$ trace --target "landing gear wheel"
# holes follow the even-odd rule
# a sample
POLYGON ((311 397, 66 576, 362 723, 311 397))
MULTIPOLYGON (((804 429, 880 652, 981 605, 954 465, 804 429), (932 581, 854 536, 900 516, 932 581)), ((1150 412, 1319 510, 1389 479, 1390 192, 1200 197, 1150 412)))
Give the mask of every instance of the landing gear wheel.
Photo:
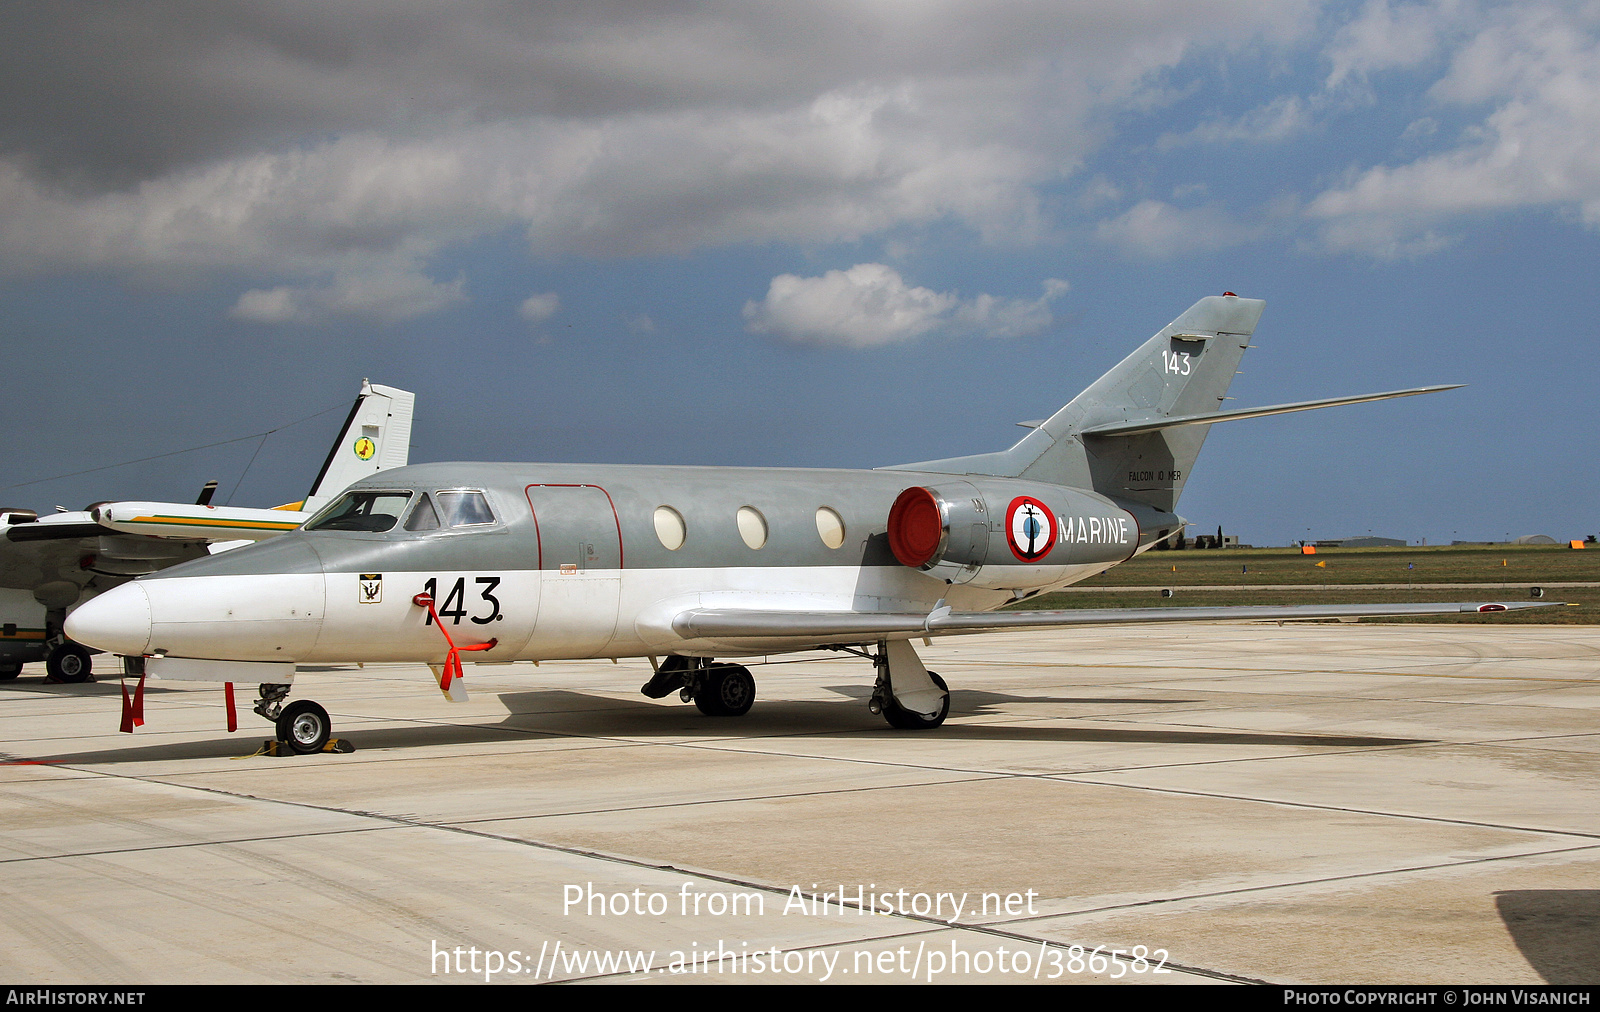
POLYGON ((326 710, 314 701, 298 700, 284 707, 276 722, 278 740, 285 742, 295 753, 308 754, 322 751, 329 739, 331 731, 331 723, 326 710))
POLYGON ((696 706, 707 716, 741 716, 748 712, 755 698, 755 687, 753 677, 744 666, 729 664, 714 664, 707 668, 702 678, 700 688, 693 697, 696 706))
POLYGON ((49 677, 53 680, 65 683, 80 683, 89 680, 92 668, 91 654, 85 647, 70 641, 56 646, 49 655, 46 662, 49 677))
POLYGON ((932 717, 904 709, 890 696, 883 707, 882 714, 888 723, 897 729, 910 730, 923 730, 939 727, 946 719, 950 706, 947 683, 936 672, 928 671, 929 678, 941 689, 947 692, 939 711, 932 717))
POLYGON ((6 681, 14 679, 20 675, 23 667, 21 663, 4 663, 0 665, 0 681, 6 681))

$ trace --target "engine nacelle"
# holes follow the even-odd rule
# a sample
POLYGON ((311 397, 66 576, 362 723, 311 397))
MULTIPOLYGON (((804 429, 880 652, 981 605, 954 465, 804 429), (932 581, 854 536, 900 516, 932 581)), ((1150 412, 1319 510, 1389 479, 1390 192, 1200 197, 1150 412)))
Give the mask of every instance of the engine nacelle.
POLYGON ((1098 494, 1044 483, 1004 478, 975 478, 907 488, 896 499, 889 512, 887 530, 890 549, 899 562, 945 581, 990 589, 1027 590, 1069 583, 1129 558, 1139 548, 1140 528, 1134 516, 1098 494))

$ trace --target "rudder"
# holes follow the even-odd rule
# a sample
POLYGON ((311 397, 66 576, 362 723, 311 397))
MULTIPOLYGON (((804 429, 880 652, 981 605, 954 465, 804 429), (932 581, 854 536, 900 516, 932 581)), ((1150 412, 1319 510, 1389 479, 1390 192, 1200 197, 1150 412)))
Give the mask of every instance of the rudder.
POLYGON ((314 512, 351 484, 376 472, 404 465, 408 462, 415 394, 387 386, 372 384, 365 379, 339 438, 335 442, 302 507, 307 512, 314 512))
POLYGON ((905 465, 896 469, 1013 476, 1084 488, 1172 513, 1210 426, 1198 424, 1128 435, 1098 436, 1084 431, 1098 426, 1218 412, 1266 303, 1230 295, 1202 298, 1007 451, 905 465))

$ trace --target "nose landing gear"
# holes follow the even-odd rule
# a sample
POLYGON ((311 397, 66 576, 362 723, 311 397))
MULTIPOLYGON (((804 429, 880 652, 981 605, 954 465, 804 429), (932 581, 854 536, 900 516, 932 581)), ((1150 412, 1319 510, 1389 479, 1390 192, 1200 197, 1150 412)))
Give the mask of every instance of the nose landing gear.
MULTIPOLYGON (((253 707, 255 712, 275 725, 278 741, 297 754, 309 754, 327 750, 331 733, 331 721, 325 708, 311 700, 300 700, 284 705, 283 701, 288 695, 291 685, 279 683, 261 683, 258 687, 259 697, 253 707)), ((346 751, 351 750, 346 747, 337 750, 346 751)))
POLYGON ((292 750, 301 754, 306 754, 323 751, 330 738, 331 724, 327 711, 321 705, 309 700, 298 700, 284 707, 276 722, 278 740, 287 743, 292 750))

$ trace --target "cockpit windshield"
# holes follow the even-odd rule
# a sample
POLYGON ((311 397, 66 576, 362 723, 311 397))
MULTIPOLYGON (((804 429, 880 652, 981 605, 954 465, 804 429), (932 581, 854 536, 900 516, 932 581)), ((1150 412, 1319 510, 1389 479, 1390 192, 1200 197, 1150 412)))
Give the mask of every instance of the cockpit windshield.
POLYGON ((494 524, 494 517, 483 492, 474 490, 449 490, 436 493, 436 498, 446 526, 454 527, 494 524))
POLYGON ((437 530, 440 526, 438 516, 427 494, 423 493, 405 522, 404 529, 411 532, 421 532, 437 530))
POLYGON ((304 531, 355 531, 373 533, 387 532, 394 527, 412 495, 409 491, 352 491, 346 493, 306 524, 304 531))

